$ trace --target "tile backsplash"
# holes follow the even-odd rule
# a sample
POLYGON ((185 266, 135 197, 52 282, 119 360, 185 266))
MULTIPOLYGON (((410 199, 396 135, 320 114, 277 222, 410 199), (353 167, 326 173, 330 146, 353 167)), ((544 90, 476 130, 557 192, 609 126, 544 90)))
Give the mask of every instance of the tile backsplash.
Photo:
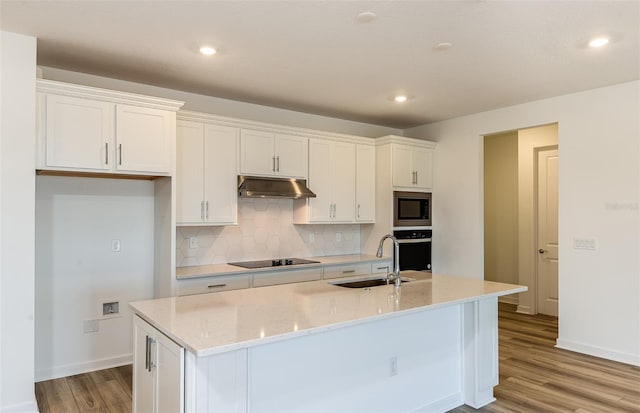
POLYGON ((176 236, 177 240, 176 262, 178 267, 213 264, 239 261, 291 257, 301 257, 352 254, 360 253, 360 225, 355 224, 343 225, 293 225, 293 199, 274 199, 238 198, 238 225, 218 227, 178 227, 176 236), (194 248, 190 248, 189 237, 195 237, 198 245, 194 248))

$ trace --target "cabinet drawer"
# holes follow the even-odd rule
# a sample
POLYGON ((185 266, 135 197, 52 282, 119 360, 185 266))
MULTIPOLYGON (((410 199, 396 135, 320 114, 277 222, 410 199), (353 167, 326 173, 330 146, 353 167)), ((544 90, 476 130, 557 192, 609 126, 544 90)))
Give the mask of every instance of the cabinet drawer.
POLYGON ((387 274, 393 270, 391 261, 385 261, 387 262, 382 262, 372 263, 371 266, 371 273, 374 274, 379 273, 383 273, 387 274))
POLYGON ((250 286, 250 275, 239 275, 235 276, 215 276, 184 280, 177 280, 177 295, 179 296, 215 292, 249 288, 250 286))
POLYGON ((325 267, 324 272, 324 278, 328 279, 353 276, 371 274, 371 265, 368 263, 364 263, 362 264, 354 264, 335 266, 325 267))
POLYGON ((254 274, 253 277, 253 287, 259 287, 273 285, 299 282, 320 280, 322 277, 322 268, 312 268, 313 269, 283 271, 274 273, 273 272, 254 274))

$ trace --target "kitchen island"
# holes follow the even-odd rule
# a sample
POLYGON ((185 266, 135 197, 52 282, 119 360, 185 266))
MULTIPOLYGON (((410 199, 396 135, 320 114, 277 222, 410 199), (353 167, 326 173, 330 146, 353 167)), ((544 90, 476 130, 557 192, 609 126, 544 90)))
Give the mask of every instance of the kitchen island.
POLYGON ((299 411, 445 411, 464 403, 477 408, 493 401, 493 389, 498 379, 497 297, 525 291, 527 287, 418 272, 403 272, 403 277, 415 278, 398 289, 391 285, 354 289, 337 286, 326 280, 136 302, 131 304, 135 312, 134 393, 134 411, 230 412, 299 411))

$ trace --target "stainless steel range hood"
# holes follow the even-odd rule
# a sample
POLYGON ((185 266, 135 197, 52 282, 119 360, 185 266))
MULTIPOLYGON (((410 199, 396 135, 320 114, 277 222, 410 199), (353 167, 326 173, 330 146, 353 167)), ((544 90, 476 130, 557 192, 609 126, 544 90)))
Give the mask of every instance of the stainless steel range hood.
POLYGON ((316 197, 316 196, 306 185, 306 180, 298 179, 257 177, 249 176, 238 176, 238 193, 240 197, 283 198, 290 198, 294 199, 316 197))

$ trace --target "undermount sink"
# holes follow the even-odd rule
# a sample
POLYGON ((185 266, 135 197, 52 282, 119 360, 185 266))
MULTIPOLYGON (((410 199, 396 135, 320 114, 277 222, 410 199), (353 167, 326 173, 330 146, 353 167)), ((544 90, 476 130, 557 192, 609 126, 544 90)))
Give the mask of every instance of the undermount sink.
MULTIPOLYGON (((379 286, 386 285, 394 285, 393 281, 389 282, 386 277, 375 277, 377 278, 372 278, 353 280, 349 280, 330 282, 330 284, 342 287, 351 288, 363 288, 379 286)), ((401 281, 404 283, 406 282, 415 281, 415 279, 411 278, 401 277, 401 281)))

